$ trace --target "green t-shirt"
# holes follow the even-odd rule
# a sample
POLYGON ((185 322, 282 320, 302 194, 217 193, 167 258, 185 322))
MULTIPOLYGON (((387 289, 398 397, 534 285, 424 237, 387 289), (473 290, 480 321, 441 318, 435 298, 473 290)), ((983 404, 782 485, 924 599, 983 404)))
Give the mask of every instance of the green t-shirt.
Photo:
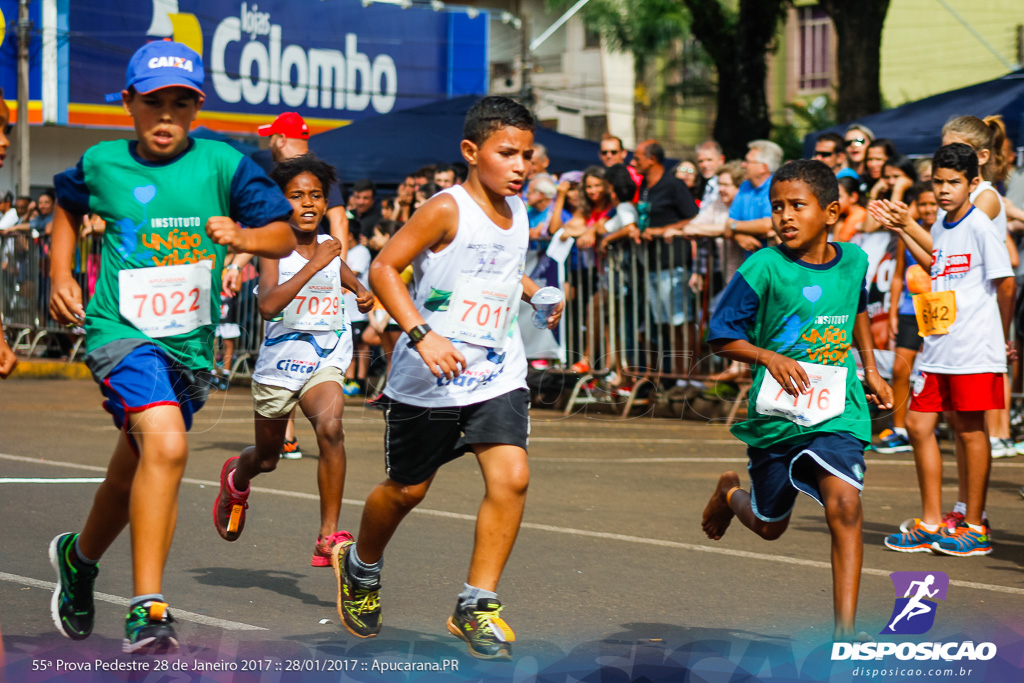
POLYGON ((246 226, 258 227, 290 217, 291 207, 278 188, 252 161, 225 143, 192 139, 184 152, 166 163, 144 161, 135 151, 138 142, 125 140, 100 143, 86 151, 77 166, 53 178, 59 204, 73 214, 97 213, 106 223, 99 278, 86 310, 86 348, 89 353, 113 341, 132 339, 154 342, 185 367, 198 371, 212 367, 214 332, 220 316, 220 282, 226 248, 211 241, 204 230, 209 217, 228 216, 246 226), (211 322, 187 333, 151 339, 121 314, 119 304, 119 273, 124 270, 196 263, 207 259, 211 264, 210 311, 211 322))
POLYGON ((757 396, 768 371, 763 365, 754 366, 747 420, 732 427, 732 433, 750 446, 766 448, 775 444, 805 441, 813 434, 846 432, 868 443, 871 437, 870 421, 865 394, 856 373, 856 363, 850 351, 856 316, 866 305, 864 284, 868 264, 866 255, 857 245, 835 244, 836 256, 826 264, 810 264, 797 260, 783 247, 760 249, 742 265, 725 290, 710 324, 709 340, 745 339, 754 345, 806 363, 847 367, 844 412, 812 426, 804 426, 781 416, 759 414, 756 409, 757 396))

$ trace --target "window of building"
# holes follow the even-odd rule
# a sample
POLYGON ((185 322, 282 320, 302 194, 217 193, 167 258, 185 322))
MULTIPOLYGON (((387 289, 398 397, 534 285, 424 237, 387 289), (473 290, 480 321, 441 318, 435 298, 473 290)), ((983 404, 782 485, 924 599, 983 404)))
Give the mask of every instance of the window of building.
POLYGON ((608 130, 608 123, 606 115, 592 115, 588 116, 584 116, 584 135, 585 139, 593 141, 600 141, 602 137, 608 130))
POLYGON ((601 39, 600 32, 585 26, 584 29, 584 49, 600 48, 601 44, 601 39))
POLYGON ((832 21, 822 8, 816 6, 798 8, 799 90, 821 90, 829 87, 832 70, 832 21))

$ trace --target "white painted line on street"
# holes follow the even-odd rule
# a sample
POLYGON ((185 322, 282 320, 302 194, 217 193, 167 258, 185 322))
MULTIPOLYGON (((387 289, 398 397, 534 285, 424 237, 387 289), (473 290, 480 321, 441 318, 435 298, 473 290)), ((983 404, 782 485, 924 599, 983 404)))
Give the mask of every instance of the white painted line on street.
POLYGON ((9 483, 37 483, 48 484, 81 483, 101 483, 105 480, 102 478, 0 478, 0 484, 9 483))
MULTIPOLYGON (((521 528, 588 538, 593 538, 715 554, 733 557, 831 570, 831 564, 826 562, 712 546, 596 531, 555 526, 523 521, 521 528)), ((1024 588, 950 579, 950 584, 961 587, 1024 596, 1024 588)), ((423 508, 415 508, 412 513, 441 518, 456 519, 475 523, 476 515, 423 508)), ((282 490, 252 486, 254 492, 318 501, 320 495, 312 493, 282 490)), ((0 459, 47 464, 72 468, 99 469, 92 466, 56 461, 43 461, 33 458, 4 454, 0 454, 0 459)), ((198 479, 184 478, 183 483, 195 484, 219 488, 219 482, 198 479)), ((868 575, 887 577, 894 571, 864 567, 862 573, 868 575)), ((363 507, 365 501, 344 498, 343 505, 363 507)), ((1010 463, 992 463, 996 466, 1010 463)), ((876 461, 880 464, 890 461, 876 461)))
MULTIPOLYGON (((220 619, 183 610, 173 607, 171 611, 175 618, 228 630, 239 631, 264 631, 269 629, 248 624, 220 619)), ((44 589, 52 592, 56 586, 55 583, 3 572, 0 572, 0 580, 44 589)), ((126 607, 130 604, 130 600, 122 597, 95 591, 93 599, 126 607)))

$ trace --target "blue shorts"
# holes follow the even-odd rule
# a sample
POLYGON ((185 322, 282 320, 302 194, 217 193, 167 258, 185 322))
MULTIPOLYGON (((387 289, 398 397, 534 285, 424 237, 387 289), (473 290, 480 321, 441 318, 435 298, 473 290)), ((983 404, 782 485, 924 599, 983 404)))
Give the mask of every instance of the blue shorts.
POLYGON ((780 521, 791 514, 798 491, 808 495, 822 505, 821 493, 818 488, 818 468, 823 469, 845 481, 859 490, 863 490, 863 479, 865 470, 864 443, 850 434, 842 433, 812 435, 808 441, 792 444, 780 444, 769 449, 748 447, 748 470, 751 480, 751 505, 756 516, 764 522, 780 521))
MULTIPOLYGON (((155 345, 147 344, 134 349, 118 363, 110 373, 100 382, 101 390, 106 399, 103 406, 113 417, 114 424, 120 431, 127 428, 128 414, 141 412, 155 406, 172 405, 179 407, 187 430, 191 429, 193 415, 202 408, 208 395, 208 386, 197 384, 191 372, 175 364, 155 345)), ((133 437, 128 433, 130 445, 138 454, 138 447, 133 437)))

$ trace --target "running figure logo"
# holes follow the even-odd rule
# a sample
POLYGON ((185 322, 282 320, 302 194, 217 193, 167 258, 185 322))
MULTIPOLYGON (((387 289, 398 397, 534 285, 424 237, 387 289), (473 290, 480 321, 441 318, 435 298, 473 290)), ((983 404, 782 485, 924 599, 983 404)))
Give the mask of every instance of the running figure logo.
POLYGON ((928 572, 908 572, 890 573, 896 593, 895 605, 889 622, 881 634, 896 634, 913 635, 926 633, 934 625, 937 603, 933 600, 944 600, 949 587, 949 578, 945 573, 936 571, 928 572))

